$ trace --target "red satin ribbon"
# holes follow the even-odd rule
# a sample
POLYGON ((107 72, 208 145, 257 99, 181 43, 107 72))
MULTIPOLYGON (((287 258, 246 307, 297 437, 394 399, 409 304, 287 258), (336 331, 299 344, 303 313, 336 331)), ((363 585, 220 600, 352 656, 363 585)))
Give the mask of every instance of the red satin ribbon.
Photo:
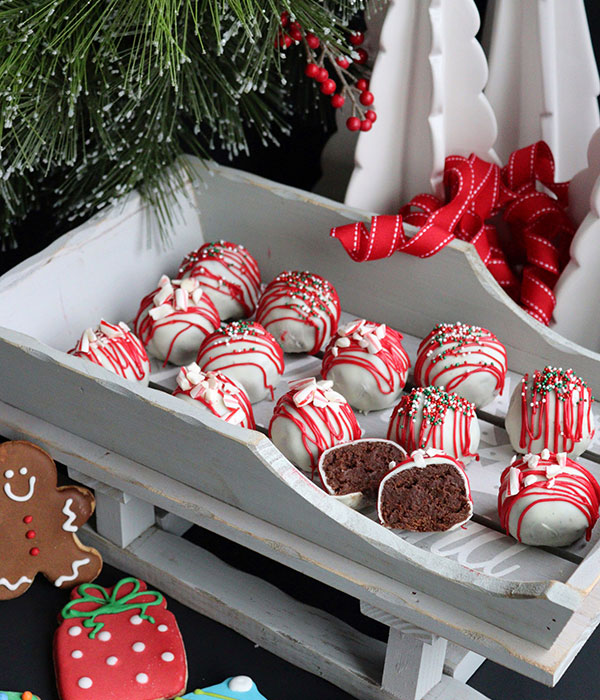
POLYGON ((445 161, 444 179, 446 202, 428 194, 419 194, 401 209, 398 215, 373 216, 369 231, 362 222, 332 228, 331 236, 338 239, 352 259, 360 262, 388 257, 398 251, 425 258, 435 254, 455 238, 472 243, 489 271, 508 294, 536 319, 548 325, 555 303, 553 287, 569 259, 569 246, 575 230, 565 211, 567 205, 568 183, 554 183, 554 158, 547 144, 542 141, 512 153, 506 166, 502 169, 473 155, 469 157, 449 156, 445 161), (508 226, 508 240, 500 242, 499 230, 489 220, 499 215, 508 226), (415 235, 409 238, 404 232, 403 221, 420 228, 415 235), (536 189, 540 184, 555 196, 536 189))

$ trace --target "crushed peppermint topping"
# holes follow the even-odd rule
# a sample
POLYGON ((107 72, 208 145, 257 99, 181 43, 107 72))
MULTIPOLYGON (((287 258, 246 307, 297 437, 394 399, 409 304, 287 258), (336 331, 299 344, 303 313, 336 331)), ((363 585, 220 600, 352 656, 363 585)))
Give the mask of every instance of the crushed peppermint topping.
POLYGON ((339 327, 336 335, 335 346, 339 348, 351 347, 353 341, 360 347, 367 350, 371 354, 378 354, 383 348, 382 340, 386 337, 387 332, 387 328, 385 324, 377 324, 369 322, 364 319, 360 319, 339 327))
POLYGON ((311 404, 319 408, 325 407, 331 404, 347 404, 346 399, 340 394, 332 389, 333 385, 333 381, 323 380, 318 381, 313 377, 305 379, 297 380, 289 382, 289 386, 294 393, 292 397, 294 402, 297 407, 302 407, 311 404))

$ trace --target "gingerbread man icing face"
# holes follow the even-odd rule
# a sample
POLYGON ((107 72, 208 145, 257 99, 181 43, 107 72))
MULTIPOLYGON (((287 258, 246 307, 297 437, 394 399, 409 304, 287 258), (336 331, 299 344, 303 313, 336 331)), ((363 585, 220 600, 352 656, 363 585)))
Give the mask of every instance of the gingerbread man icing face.
POLYGON ((56 467, 51 457, 42 449, 28 442, 14 441, 0 444, 0 600, 17 597, 27 590, 39 571, 58 587, 69 588, 96 578, 102 567, 102 559, 96 550, 84 546, 75 535, 77 529, 89 519, 94 509, 94 498, 89 490, 78 487, 57 487, 56 467))

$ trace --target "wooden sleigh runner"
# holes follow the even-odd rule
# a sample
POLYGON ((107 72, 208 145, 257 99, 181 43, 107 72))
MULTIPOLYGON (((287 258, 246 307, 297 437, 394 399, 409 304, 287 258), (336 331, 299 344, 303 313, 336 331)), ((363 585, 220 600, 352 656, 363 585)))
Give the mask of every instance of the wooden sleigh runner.
MULTIPOLYGON (((549 685, 555 684, 597 624, 600 568, 600 530, 590 542, 555 550, 525 547, 501 533, 495 510, 495 487, 511 453, 502 426, 508 391, 482 415, 482 462, 469 467, 477 517, 462 531, 441 534, 393 533, 376 523, 372 511, 356 512, 321 490, 287 461, 262 432, 233 427, 169 395, 177 369, 154 367, 150 388, 135 386, 64 352, 83 330, 103 317, 115 321, 132 319, 140 300, 164 272, 172 274, 183 255, 204 241, 226 238, 243 244, 256 256, 266 282, 284 269, 310 269, 332 281, 348 314, 386 323, 403 332, 412 361, 418 341, 438 322, 459 320, 490 327, 507 346, 512 386, 521 373, 550 364, 573 368, 597 393, 600 389, 600 357, 536 323, 503 293, 469 244, 454 242, 428 261, 400 254, 374 263, 353 263, 327 232, 333 225, 371 217, 365 212, 227 168, 190 161, 201 175, 178 191, 179 215, 166 246, 148 240, 148 212, 137 194, 65 236, 0 279, 0 413, 3 436, 37 441, 69 468, 71 475, 95 489, 98 504, 96 529, 83 532, 83 539, 101 550, 107 561, 145 578, 195 608, 222 621, 293 662, 323 676, 360 698, 476 698, 482 695, 462 684, 486 656, 549 685), (192 523, 198 524, 357 598, 364 613, 387 624, 391 631, 387 647, 326 614, 297 603, 261 580, 237 571, 178 536, 192 523)), ((303 356, 288 359, 286 378, 317 375, 320 359, 303 356)), ((385 416, 358 417, 368 435, 385 434, 385 416)), ((600 478, 600 450, 597 441, 584 456, 585 465, 600 478)), ((264 427, 274 404, 266 401, 256 405, 257 423, 264 427)))

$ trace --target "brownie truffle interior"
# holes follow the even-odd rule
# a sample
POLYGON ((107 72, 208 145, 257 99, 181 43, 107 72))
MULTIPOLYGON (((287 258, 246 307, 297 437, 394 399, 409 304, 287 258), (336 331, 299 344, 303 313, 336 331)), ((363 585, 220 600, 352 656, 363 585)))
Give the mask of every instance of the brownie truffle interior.
POLYGON ((400 463, 406 457, 399 447, 387 442, 370 440, 343 445, 325 455, 322 464, 322 469, 326 475, 327 482, 337 495, 361 492, 368 496, 375 497, 381 480, 390 471, 390 462, 400 463))
POLYGON ((380 507, 381 517, 385 525, 391 528, 423 532, 444 531, 468 518, 470 511, 470 504, 463 479, 452 464, 429 464, 424 468, 415 467, 401 471, 387 480, 382 488, 380 507))

